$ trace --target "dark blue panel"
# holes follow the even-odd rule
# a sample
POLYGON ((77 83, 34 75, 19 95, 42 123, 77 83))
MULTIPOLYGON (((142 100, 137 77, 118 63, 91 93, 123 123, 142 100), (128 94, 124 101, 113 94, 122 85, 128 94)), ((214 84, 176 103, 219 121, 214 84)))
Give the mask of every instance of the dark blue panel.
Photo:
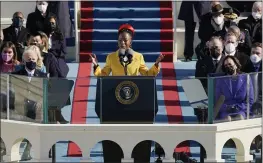
POLYGON ((96 29, 117 29, 123 24, 127 23, 131 25, 136 29, 160 29, 160 19, 154 19, 150 21, 146 19, 147 20, 133 20, 117 19, 119 20, 113 19, 108 19, 107 21, 99 19, 95 19, 93 23, 93 28, 96 29))
MULTIPOLYGON (((159 30, 153 31, 149 31, 145 30, 141 32, 136 31, 135 36, 134 34, 134 39, 139 40, 160 40, 160 30, 158 31, 159 30)), ((101 40, 99 39, 108 40, 112 40, 117 39, 118 35, 117 30, 113 31, 114 30, 102 31, 96 30, 92 33, 93 39, 94 40, 101 40)))
MULTIPOLYGON (((73 22, 73 25, 75 23, 74 20, 75 15, 74 14, 74 9, 75 5, 74 7, 74 1, 73 0, 69 1, 68 0, 68 4, 70 11, 69 10, 70 16, 73 22)), ((75 38, 67 38, 66 41, 66 45, 69 47, 75 46, 75 38)))
MULTIPOLYGON (((106 10, 94 9, 93 14, 95 18, 160 18, 160 12, 159 8, 152 10, 147 10, 145 7, 145 10, 139 9, 141 10, 128 10, 130 9, 124 10, 106 10)), ((83 18, 85 18, 84 16, 83 18)))
POLYGON ((124 2, 118 1, 94 1, 93 3, 93 7, 98 7, 113 8, 117 8, 132 7, 149 8, 156 8, 160 7, 160 2, 158 1, 122 1, 124 2))
MULTIPOLYGON (((159 52, 160 50, 160 42, 151 42, 147 41, 143 42, 133 41, 132 46, 133 49, 136 49, 136 51, 146 51, 159 52)), ((93 49, 99 49, 101 51, 112 51, 116 49, 117 47, 117 41, 103 41, 97 42, 99 41, 93 41, 92 46, 93 49)), ((89 44, 90 43, 81 42, 81 44, 84 48, 85 46, 85 44, 89 44)))

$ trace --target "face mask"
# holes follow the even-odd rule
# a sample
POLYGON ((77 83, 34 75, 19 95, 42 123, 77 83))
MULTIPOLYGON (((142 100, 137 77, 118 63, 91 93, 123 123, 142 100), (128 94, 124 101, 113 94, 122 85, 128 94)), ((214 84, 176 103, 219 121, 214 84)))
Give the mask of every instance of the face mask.
POLYGON ((8 54, 3 53, 2 56, 3 61, 6 62, 10 62, 12 60, 12 56, 6 55, 8 54))
POLYGON ((216 59, 220 56, 220 53, 215 49, 210 49, 210 53, 213 58, 216 59))
POLYGON ((226 67, 226 73, 230 75, 233 75, 235 73, 235 69, 231 66, 232 67, 226 67))
POLYGON ((42 13, 46 13, 46 12, 48 5, 44 4, 40 4, 42 5, 37 5, 37 9, 42 13))
POLYGON ((40 44, 36 43, 38 44, 35 44, 40 50, 42 52, 44 48, 44 45, 40 44))
POLYGON ((250 57, 251 62, 255 64, 256 63, 260 62, 261 60, 261 59, 258 55, 254 54, 253 53, 250 57))
POLYGON ((216 24, 219 25, 223 23, 224 19, 223 17, 217 16, 219 17, 215 17, 213 18, 216 24))
POLYGON ((260 13, 256 12, 252 12, 252 15, 255 20, 257 20, 261 19, 262 15, 260 13))
POLYGON ((36 68, 36 62, 30 61, 28 62, 26 62, 26 67, 30 70, 32 71, 33 70, 36 68))
POLYGON ((56 24, 50 24, 49 27, 50 30, 53 31, 56 29, 56 24))
POLYGON ((233 43, 228 43, 225 47, 225 49, 227 53, 231 53, 235 51, 236 49, 236 45, 233 43))
POLYGON ((13 21, 13 25, 15 28, 19 28, 22 27, 23 23, 23 20, 18 18, 14 18, 13 21))

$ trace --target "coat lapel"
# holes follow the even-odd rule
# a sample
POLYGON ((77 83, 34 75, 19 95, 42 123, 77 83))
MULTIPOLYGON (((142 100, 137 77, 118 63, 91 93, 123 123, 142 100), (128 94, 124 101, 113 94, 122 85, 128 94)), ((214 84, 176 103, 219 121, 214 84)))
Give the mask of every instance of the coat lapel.
POLYGON ((223 79, 225 83, 226 84, 229 91, 233 96, 231 81, 231 80, 228 76, 223 79))
MULTIPOLYGON (((243 88, 243 84, 245 84, 247 80, 245 79, 246 77, 246 75, 240 75, 238 78, 238 82, 236 92, 234 92, 235 96, 237 93, 237 91, 238 93, 240 89, 243 88)), ((245 88, 246 90, 246 87, 245 88)))
POLYGON ((222 67, 223 61, 225 56, 222 54, 222 56, 219 62, 217 67, 216 68, 216 73, 222 73, 222 67))

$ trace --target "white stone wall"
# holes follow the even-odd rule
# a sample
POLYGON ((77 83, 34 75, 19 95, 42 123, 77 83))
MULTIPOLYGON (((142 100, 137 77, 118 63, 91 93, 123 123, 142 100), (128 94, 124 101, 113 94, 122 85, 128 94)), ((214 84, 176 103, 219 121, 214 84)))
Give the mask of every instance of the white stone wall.
POLYGON ((20 158, 18 152, 18 142, 25 138, 32 144, 33 160, 38 161, 49 161, 48 152, 55 143, 59 141, 73 141, 82 149, 83 161, 91 160, 90 155, 91 149, 99 142, 105 140, 111 140, 117 143, 123 151, 125 161, 131 161, 131 154, 134 147, 140 142, 147 140, 151 140, 155 141, 161 145, 165 152, 165 162, 173 160, 173 152, 175 147, 182 142, 186 140, 193 140, 199 142, 205 149, 207 153, 207 162, 215 161, 220 162, 222 149, 227 140, 232 139, 235 141, 237 148, 237 161, 239 162, 252 160, 252 156, 249 153, 250 145, 255 137, 262 134, 262 129, 261 118, 248 120, 231 122, 216 124, 178 124, 132 125, 96 125, 88 124, 54 125, 35 124, 24 122, 1 120, 1 137, 6 145, 7 155, 4 157, 5 161, 18 161, 20 158))

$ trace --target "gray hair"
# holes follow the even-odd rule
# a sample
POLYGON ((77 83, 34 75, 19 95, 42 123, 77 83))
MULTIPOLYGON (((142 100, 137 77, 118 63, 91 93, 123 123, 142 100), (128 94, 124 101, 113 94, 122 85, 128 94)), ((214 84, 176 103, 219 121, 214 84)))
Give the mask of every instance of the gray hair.
POLYGON ((261 1, 257 1, 253 3, 253 5, 252 9, 253 9, 257 7, 262 8, 262 2, 261 1))

